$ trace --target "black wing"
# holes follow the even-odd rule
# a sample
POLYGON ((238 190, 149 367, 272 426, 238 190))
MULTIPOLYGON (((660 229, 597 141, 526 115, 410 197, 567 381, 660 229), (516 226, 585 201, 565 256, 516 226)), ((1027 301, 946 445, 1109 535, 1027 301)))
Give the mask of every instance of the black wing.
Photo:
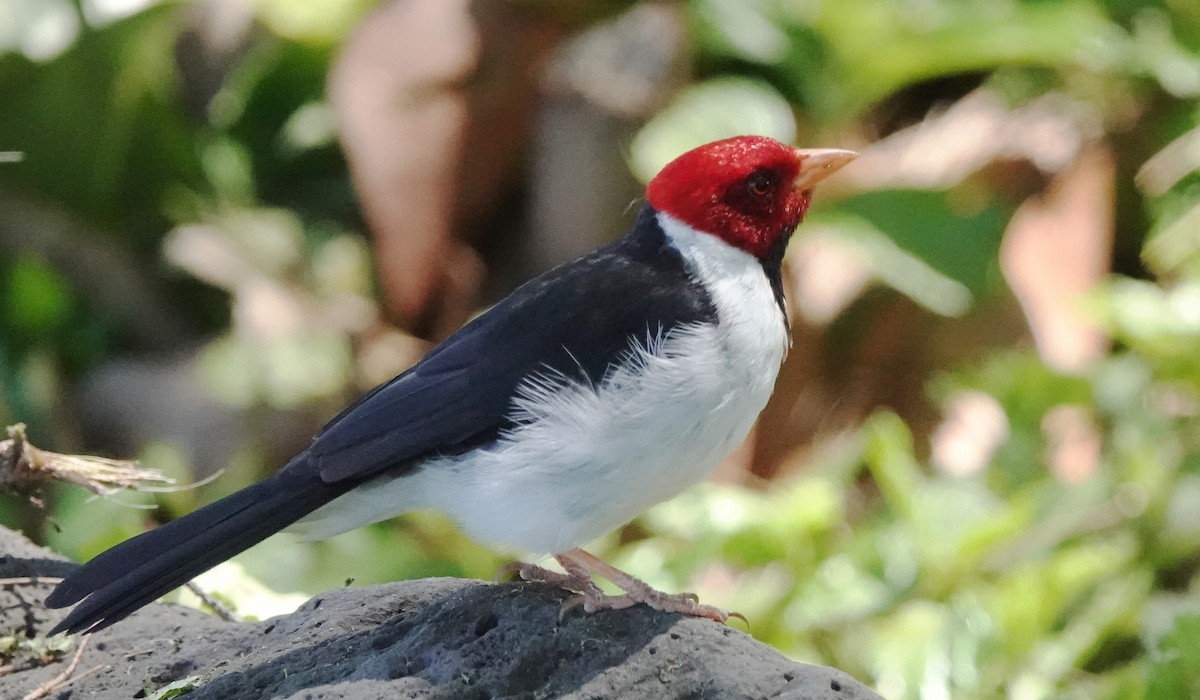
POLYGON ((669 246, 650 209, 644 208, 632 233, 624 239, 534 279, 442 343, 414 367, 369 394, 327 424, 308 450, 326 483, 356 480, 390 469, 402 469, 420 459, 439 454, 455 454, 495 439, 506 426, 514 394, 520 382, 535 372, 555 372, 599 383, 615 357, 628 348, 631 338, 689 323, 713 321, 716 312, 704 287, 690 276, 678 251, 669 246))

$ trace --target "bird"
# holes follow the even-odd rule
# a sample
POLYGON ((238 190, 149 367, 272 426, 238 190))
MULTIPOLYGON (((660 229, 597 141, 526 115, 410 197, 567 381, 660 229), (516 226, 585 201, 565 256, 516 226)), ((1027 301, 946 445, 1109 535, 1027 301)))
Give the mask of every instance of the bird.
POLYGON ((363 396, 326 424, 303 450, 272 476, 113 547, 69 574, 44 601, 50 609, 76 605, 50 634, 103 630, 206 570, 284 529, 318 540, 420 508, 445 512, 470 537, 489 546, 554 557, 563 573, 524 563, 510 566, 523 579, 551 583, 576 593, 572 601, 590 612, 637 605, 725 622, 731 613, 700 602, 692 593, 663 593, 585 551, 581 547, 708 476, 747 435, 770 396, 790 342, 781 269, 788 241, 810 207, 814 186, 857 156, 852 150, 796 147, 762 136, 736 136, 697 147, 672 160, 647 184, 644 201, 627 235, 527 282, 444 340, 410 368, 363 396), (623 591, 615 596, 604 593, 593 577, 606 578, 623 591))

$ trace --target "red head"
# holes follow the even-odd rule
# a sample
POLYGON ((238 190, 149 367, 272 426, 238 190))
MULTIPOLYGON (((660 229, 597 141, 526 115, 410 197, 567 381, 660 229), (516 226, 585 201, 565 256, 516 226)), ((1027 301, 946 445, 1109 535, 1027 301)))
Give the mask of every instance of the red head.
POLYGON ((855 152, 835 149, 797 149, 766 137, 741 136, 710 143, 687 152, 664 167, 648 186, 647 197, 650 205, 701 231, 717 236, 726 242, 757 257, 762 257, 782 238, 789 237, 808 210, 814 184, 855 158, 855 152))

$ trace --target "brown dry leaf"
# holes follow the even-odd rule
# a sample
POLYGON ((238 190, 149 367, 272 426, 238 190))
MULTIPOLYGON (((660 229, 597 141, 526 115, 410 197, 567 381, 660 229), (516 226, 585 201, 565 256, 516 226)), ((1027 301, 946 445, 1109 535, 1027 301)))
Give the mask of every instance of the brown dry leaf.
POLYGON ((1025 313, 1039 353, 1048 366, 1063 372, 1078 372, 1103 354, 1108 341, 1100 327, 1085 316, 1080 307, 1081 299, 1108 273, 1114 234, 1115 163, 1112 154, 1103 146, 1093 146, 1084 151, 1071 167, 1055 178, 1045 196, 1026 201, 1014 215, 1005 234, 1000 253, 1002 271, 1025 313))
POLYGON ((558 39, 559 28, 535 15, 513 11, 506 3, 447 0, 443 2, 389 2, 379 6, 356 29, 330 72, 329 95, 337 116, 339 132, 364 215, 376 242, 376 256, 390 314, 411 330, 435 338, 446 335, 464 321, 476 303, 483 276, 482 264, 468 244, 496 210, 521 164, 520 154, 532 126, 539 64, 558 39))

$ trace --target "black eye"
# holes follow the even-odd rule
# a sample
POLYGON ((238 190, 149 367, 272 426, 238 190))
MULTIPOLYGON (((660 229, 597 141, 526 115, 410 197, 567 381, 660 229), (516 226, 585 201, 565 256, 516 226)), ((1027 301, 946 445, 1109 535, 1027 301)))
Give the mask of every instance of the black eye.
POLYGON ((748 193, 755 197, 761 198, 769 194, 773 189, 775 184, 773 179, 767 172, 755 172, 748 177, 746 181, 746 189, 748 193))

